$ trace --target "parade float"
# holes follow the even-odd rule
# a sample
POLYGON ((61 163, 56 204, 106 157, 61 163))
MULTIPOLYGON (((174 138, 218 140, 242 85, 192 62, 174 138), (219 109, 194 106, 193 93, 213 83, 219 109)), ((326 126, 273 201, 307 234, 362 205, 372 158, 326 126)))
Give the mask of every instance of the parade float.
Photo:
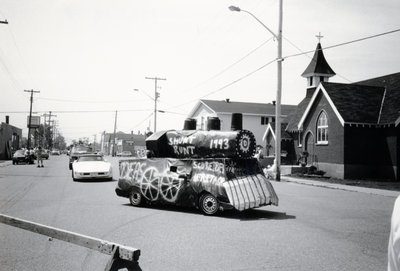
POLYGON ((240 211, 267 205, 278 205, 278 198, 273 187, 262 171, 258 162, 254 157, 256 146, 255 136, 249 131, 242 129, 242 114, 232 114, 232 131, 220 131, 220 120, 216 118, 208 118, 207 131, 201 130, 196 130, 196 120, 192 119, 185 120, 184 129, 179 131, 173 130, 156 132, 146 139, 147 157, 143 158, 122 159, 119 163, 119 177, 118 184, 115 190, 118 196, 129 198, 131 205, 140 206, 146 204, 169 204, 198 207, 205 215, 213 215, 220 211, 234 208, 240 211))

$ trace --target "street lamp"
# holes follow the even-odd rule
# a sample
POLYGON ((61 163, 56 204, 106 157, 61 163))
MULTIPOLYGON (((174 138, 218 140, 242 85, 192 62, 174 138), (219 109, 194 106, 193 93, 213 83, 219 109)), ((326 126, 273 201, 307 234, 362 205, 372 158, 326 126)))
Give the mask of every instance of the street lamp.
POLYGON ((282 81, 282 28, 282 12, 283 0, 279 0, 279 14, 278 33, 275 33, 272 31, 262 22, 254 15, 250 12, 239 8, 235 6, 230 6, 229 8, 231 11, 244 12, 250 15, 255 19, 265 28, 276 38, 278 44, 277 51, 277 91, 276 95, 275 116, 275 136, 276 134, 275 143, 275 156, 276 176, 276 180, 280 182, 281 149, 281 103, 282 81))

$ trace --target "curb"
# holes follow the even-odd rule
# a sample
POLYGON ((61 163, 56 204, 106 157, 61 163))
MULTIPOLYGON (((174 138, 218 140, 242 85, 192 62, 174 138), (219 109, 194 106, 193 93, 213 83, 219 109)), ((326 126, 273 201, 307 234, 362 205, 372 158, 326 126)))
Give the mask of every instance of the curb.
POLYGON ((357 192, 375 195, 378 195, 388 197, 392 197, 396 198, 400 195, 400 191, 382 190, 384 189, 367 188, 363 187, 353 186, 338 184, 324 182, 313 180, 296 178, 292 177, 284 176, 282 178, 283 181, 312 186, 334 189, 342 190, 352 192, 357 192))

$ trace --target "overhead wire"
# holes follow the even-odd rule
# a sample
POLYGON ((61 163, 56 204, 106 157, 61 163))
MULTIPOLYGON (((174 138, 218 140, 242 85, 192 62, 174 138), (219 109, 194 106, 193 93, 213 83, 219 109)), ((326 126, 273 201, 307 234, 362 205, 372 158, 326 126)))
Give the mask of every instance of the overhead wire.
MULTIPOLYGON (((183 103, 170 108, 175 108, 183 106, 191 103, 200 99, 211 95, 239 82, 253 74, 266 67, 272 63, 276 61, 276 59, 273 60, 268 62, 263 65, 255 70, 227 84, 222 87, 208 93, 196 99, 193 99, 183 103)), ((377 37, 394 33, 400 31, 400 29, 396 29, 394 30, 385 32, 365 37, 350 41, 341 43, 334 45, 325 47, 320 50, 323 50, 330 49, 341 46, 347 45, 349 44, 358 42, 377 37)), ((315 52, 315 50, 311 50, 307 51, 296 54, 289 55, 282 58, 284 60, 288 58, 304 55, 315 52)))

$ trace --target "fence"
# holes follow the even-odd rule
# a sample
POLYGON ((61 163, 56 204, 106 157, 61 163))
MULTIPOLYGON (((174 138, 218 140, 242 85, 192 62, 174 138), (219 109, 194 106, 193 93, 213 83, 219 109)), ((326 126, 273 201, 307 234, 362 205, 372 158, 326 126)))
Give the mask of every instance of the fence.
POLYGON ((95 250, 104 254, 112 255, 111 259, 107 263, 105 270, 114 271, 122 268, 126 268, 130 271, 141 271, 138 261, 140 254, 140 250, 138 249, 114 243, 84 235, 40 224, 20 219, 2 214, 0 214, 0 222, 9 225, 40 234, 63 241, 71 243, 94 250, 95 250))

